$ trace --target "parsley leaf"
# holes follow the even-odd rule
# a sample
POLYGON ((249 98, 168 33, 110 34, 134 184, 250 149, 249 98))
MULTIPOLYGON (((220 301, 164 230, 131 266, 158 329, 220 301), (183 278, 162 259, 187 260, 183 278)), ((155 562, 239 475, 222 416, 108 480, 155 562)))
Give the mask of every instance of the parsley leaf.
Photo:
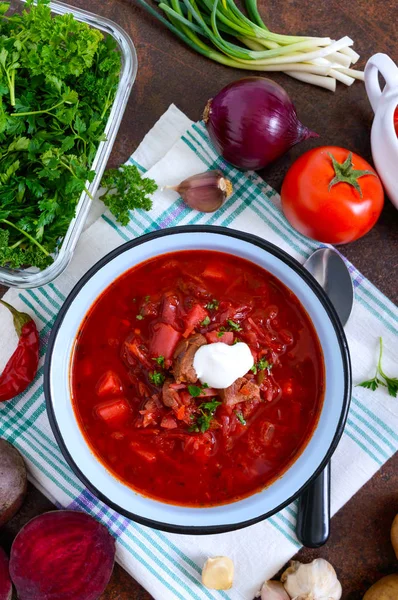
POLYGON ((386 387, 389 395, 395 398, 398 396, 398 378, 394 377, 390 377, 383 371, 382 364, 383 345, 383 341, 380 336, 379 341, 380 345, 379 356, 376 368, 376 372, 374 378, 357 384, 357 386, 363 387, 372 390, 370 391, 375 391, 379 385, 386 387))
POLYGON ((164 367, 165 359, 165 357, 163 356, 159 356, 151 359, 156 362, 159 366, 164 367))
POLYGON ((398 391, 398 378, 394 378, 386 377, 384 374, 383 377, 384 377, 386 382, 389 395, 395 398, 397 397, 398 391))
POLYGON ((10 6, 10 2, 8 2, 2 1, 0 4, 0 15, 1 15, 5 14, 8 10, 10 6))
POLYGON ((200 396, 204 389, 208 388, 209 387, 207 383, 205 383, 201 386, 192 385, 188 385, 188 390, 190 394, 192 397, 196 397, 200 396))
POLYGON ((255 374, 260 371, 267 370, 268 374, 272 368, 273 365, 268 362, 265 358, 261 358, 257 363, 253 365, 253 366, 250 370, 255 374))
POLYGON ((236 416, 238 420, 239 420, 242 425, 246 425, 247 424, 241 411, 235 411, 236 416))
POLYGON ((118 169, 110 169, 106 171, 100 185, 105 189, 105 194, 100 198, 111 211, 122 225, 127 225, 130 219, 129 211, 136 209, 150 210, 152 206, 152 202, 149 196, 157 190, 157 185, 152 179, 146 178, 142 178, 136 165, 123 165, 118 169))
POLYGON ((218 310, 219 306, 219 301, 215 299, 212 299, 212 301, 206 304, 205 307, 206 308, 212 310, 218 310))
POLYGON ((144 318, 145 317, 141 314, 137 314, 136 317, 137 320, 143 320, 144 318))
POLYGON ((203 433, 207 431, 210 427, 215 413, 217 408, 223 403, 214 399, 210 401, 202 403, 199 407, 200 414, 196 418, 195 423, 190 427, 190 431, 199 433, 199 432, 203 433))
POLYGON ((237 323, 232 320, 228 319, 227 322, 231 331, 236 331, 238 332, 242 330, 241 325, 237 323))
POLYGON ((202 388, 198 386, 192 385, 188 385, 188 391, 192 397, 198 397, 201 393, 202 392, 202 388))
POLYGON ((165 379, 165 375, 164 374, 157 371, 154 371, 149 373, 149 380, 155 385, 160 387, 164 383, 165 379))
POLYGON ((365 381, 364 381, 356 386, 360 387, 363 387, 369 389, 371 389, 371 391, 375 391, 379 386, 379 384, 384 385, 385 385, 376 375, 373 379, 365 381))
POLYGON ((211 320, 209 316, 206 316, 204 320, 200 323, 200 326, 204 327, 210 324, 211 320))
POLYGON ((212 401, 205 402, 201 404, 199 408, 202 410, 205 410, 211 412, 213 415, 218 406, 219 406, 223 403, 214 399, 210 400, 212 401))

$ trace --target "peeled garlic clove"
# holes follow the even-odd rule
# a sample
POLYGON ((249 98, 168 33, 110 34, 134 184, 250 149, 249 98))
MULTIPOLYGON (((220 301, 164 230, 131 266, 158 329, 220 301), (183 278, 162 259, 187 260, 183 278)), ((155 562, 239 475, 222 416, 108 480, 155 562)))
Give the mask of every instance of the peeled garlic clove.
POLYGON ((340 600, 342 593, 342 588, 335 571, 332 565, 323 559, 316 559, 308 564, 303 564, 297 561, 293 561, 288 569, 282 574, 281 579, 285 589, 291 598, 298 600, 340 600))
POLYGON ((223 556, 219 556, 212 558, 208 558, 205 563, 202 572, 202 584, 208 588, 218 590, 227 590, 231 588, 233 583, 234 569, 233 561, 229 557, 223 556))
POLYGON ((177 186, 170 188, 175 190, 189 207, 202 212, 213 212, 219 208, 223 203, 225 199, 231 195, 233 190, 231 182, 223 176, 221 172, 217 170, 214 170, 199 174, 194 175, 186 179, 177 186))
POLYGON ((261 589, 261 600, 290 600, 289 596, 285 590, 283 585, 280 581, 270 580, 269 581, 265 581, 261 589))

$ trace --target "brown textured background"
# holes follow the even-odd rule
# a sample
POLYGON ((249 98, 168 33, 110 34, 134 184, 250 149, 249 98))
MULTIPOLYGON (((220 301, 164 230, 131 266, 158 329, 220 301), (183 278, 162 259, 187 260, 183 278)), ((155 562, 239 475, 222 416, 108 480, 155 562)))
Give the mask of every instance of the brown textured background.
MULTIPOLYGON (((221 87, 245 74, 211 62, 195 54, 139 8, 133 0, 70 0, 70 4, 95 12, 112 19, 124 27, 131 36, 137 48, 139 67, 137 78, 110 162, 113 167, 126 160, 152 125, 173 102, 192 119, 199 119, 208 98, 213 96, 221 87)), ((318 550, 303 550, 297 556, 305 562, 319 556, 327 559, 335 566, 343 585, 343 600, 360 600, 365 590, 381 576, 398 571, 398 564, 389 541, 389 530, 393 517, 398 511, 398 455, 396 455, 353 497, 333 519, 331 538, 326 546, 318 550)), ((355 48, 363 58, 359 64, 363 68, 366 58, 377 52, 386 52, 398 63, 397 0, 319 0, 291 0, 268 2, 260 0, 261 11, 272 30, 283 33, 325 35, 337 38, 347 34, 355 40, 355 48)), ((310 147, 325 144, 344 146, 371 160, 369 137, 372 115, 363 84, 357 82, 349 89, 339 83, 335 94, 293 80, 284 75, 270 74, 272 78, 282 84, 295 102, 300 119, 308 126, 319 133, 320 138, 297 146, 276 163, 261 173, 268 183, 279 190, 288 167, 297 156, 310 147)), ((394 302, 398 303, 398 213, 387 199, 380 221, 369 234, 357 242, 341 248, 345 255, 394 302)), ((35 515, 52 508, 51 503, 30 486, 27 500, 21 511, 0 533, 0 544, 8 550, 14 537, 24 523, 35 515)), ((101 600, 151 600, 150 595, 117 565, 110 584, 101 600)), ((369 392, 368 403, 373 401, 369 392)))

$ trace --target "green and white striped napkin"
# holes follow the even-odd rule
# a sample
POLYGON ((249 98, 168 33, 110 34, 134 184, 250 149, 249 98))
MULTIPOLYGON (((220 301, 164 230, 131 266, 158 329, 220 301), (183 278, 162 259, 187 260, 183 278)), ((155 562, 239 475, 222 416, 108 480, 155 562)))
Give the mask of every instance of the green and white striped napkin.
MULTIPOLYGON (((117 558, 121 565, 159 600, 252 599, 264 579, 271 577, 300 547, 294 533, 297 507, 293 504, 266 521, 241 531, 218 535, 196 537, 162 533, 134 523, 115 512, 91 495, 74 475, 64 460, 52 434, 46 414, 43 392, 43 363, 47 340, 58 311, 73 285, 99 258, 125 241, 155 229, 195 223, 221 225, 253 233, 276 244, 303 262, 319 245, 294 231, 281 214, 278 194, 253 173, 243 174, 225 163, 217 154, 209 142, 203 123, 193 123, 172 105, 143 141, 130 160, 158 182, 159 186, 176 184, 189 175, 218 167, 233 181, 234 195, 215 214, 202 214, 187 208, 173 191, 158 191, 154 197, 154 208, 149 212, 135 211, 127 228, 119 226, 97 201, 94 206, 90 225, 82 235, 72 262, 66 272, 53 283, 34 290, 11 290, 6 295, 6 300, 35 317, 42 338, 40 366, 36 379, 23 395, 0 406, 0 437, 8 439, 23 453, 27 463, 31 482, 59 506, 87 511, 107 525, 117 540, 117 558), (236 571, 234 588, 227 592, 208 591, 200 583, 201 567, 207 556, 229 555, 234 560, 236 571)), ((382 388, 373 393, 361 388, 354 388, 352 403, 345 432, 332 461, 332 512, 336 512, 398 449, 398 403, 382 388)), ((398 363, 398 309, 349 263, 355 287, 355 308, 346 330, 352 357, 354 383, 373 376, 379 336, 383 336, 385 348, 385 370, 394 372, 398 363)), ((10 317, 5 309, 0 309, 0 369, 3 367, 16 342, 10 317)))

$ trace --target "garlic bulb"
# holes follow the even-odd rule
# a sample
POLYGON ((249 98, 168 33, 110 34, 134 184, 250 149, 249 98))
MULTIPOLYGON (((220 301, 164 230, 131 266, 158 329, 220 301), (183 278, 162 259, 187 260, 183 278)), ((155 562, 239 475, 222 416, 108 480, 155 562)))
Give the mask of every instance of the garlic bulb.
POLYGON ((229 557, 223 556, 215 556, 217 557, 207 559, 203 567, 202 574, 202 582, 205 587, 218 590, 227 590, 231 588, 233 583, 234 569, 233 561, 229 557))
POLYGON ((316 559, 308 564, 303 564, 297 561, 292 561, 291 565, 282 575, 281 580, 284 585, 286 591, 293 600, 340 600, 342 593, 342 588, 335 571, 332 565, 323 559, 316 559))
POLYGON ((273 580, 268 580, 270 581, 265 581, 261 589, 261 600, 290 600, 290 599, 281 582, 273 580))

